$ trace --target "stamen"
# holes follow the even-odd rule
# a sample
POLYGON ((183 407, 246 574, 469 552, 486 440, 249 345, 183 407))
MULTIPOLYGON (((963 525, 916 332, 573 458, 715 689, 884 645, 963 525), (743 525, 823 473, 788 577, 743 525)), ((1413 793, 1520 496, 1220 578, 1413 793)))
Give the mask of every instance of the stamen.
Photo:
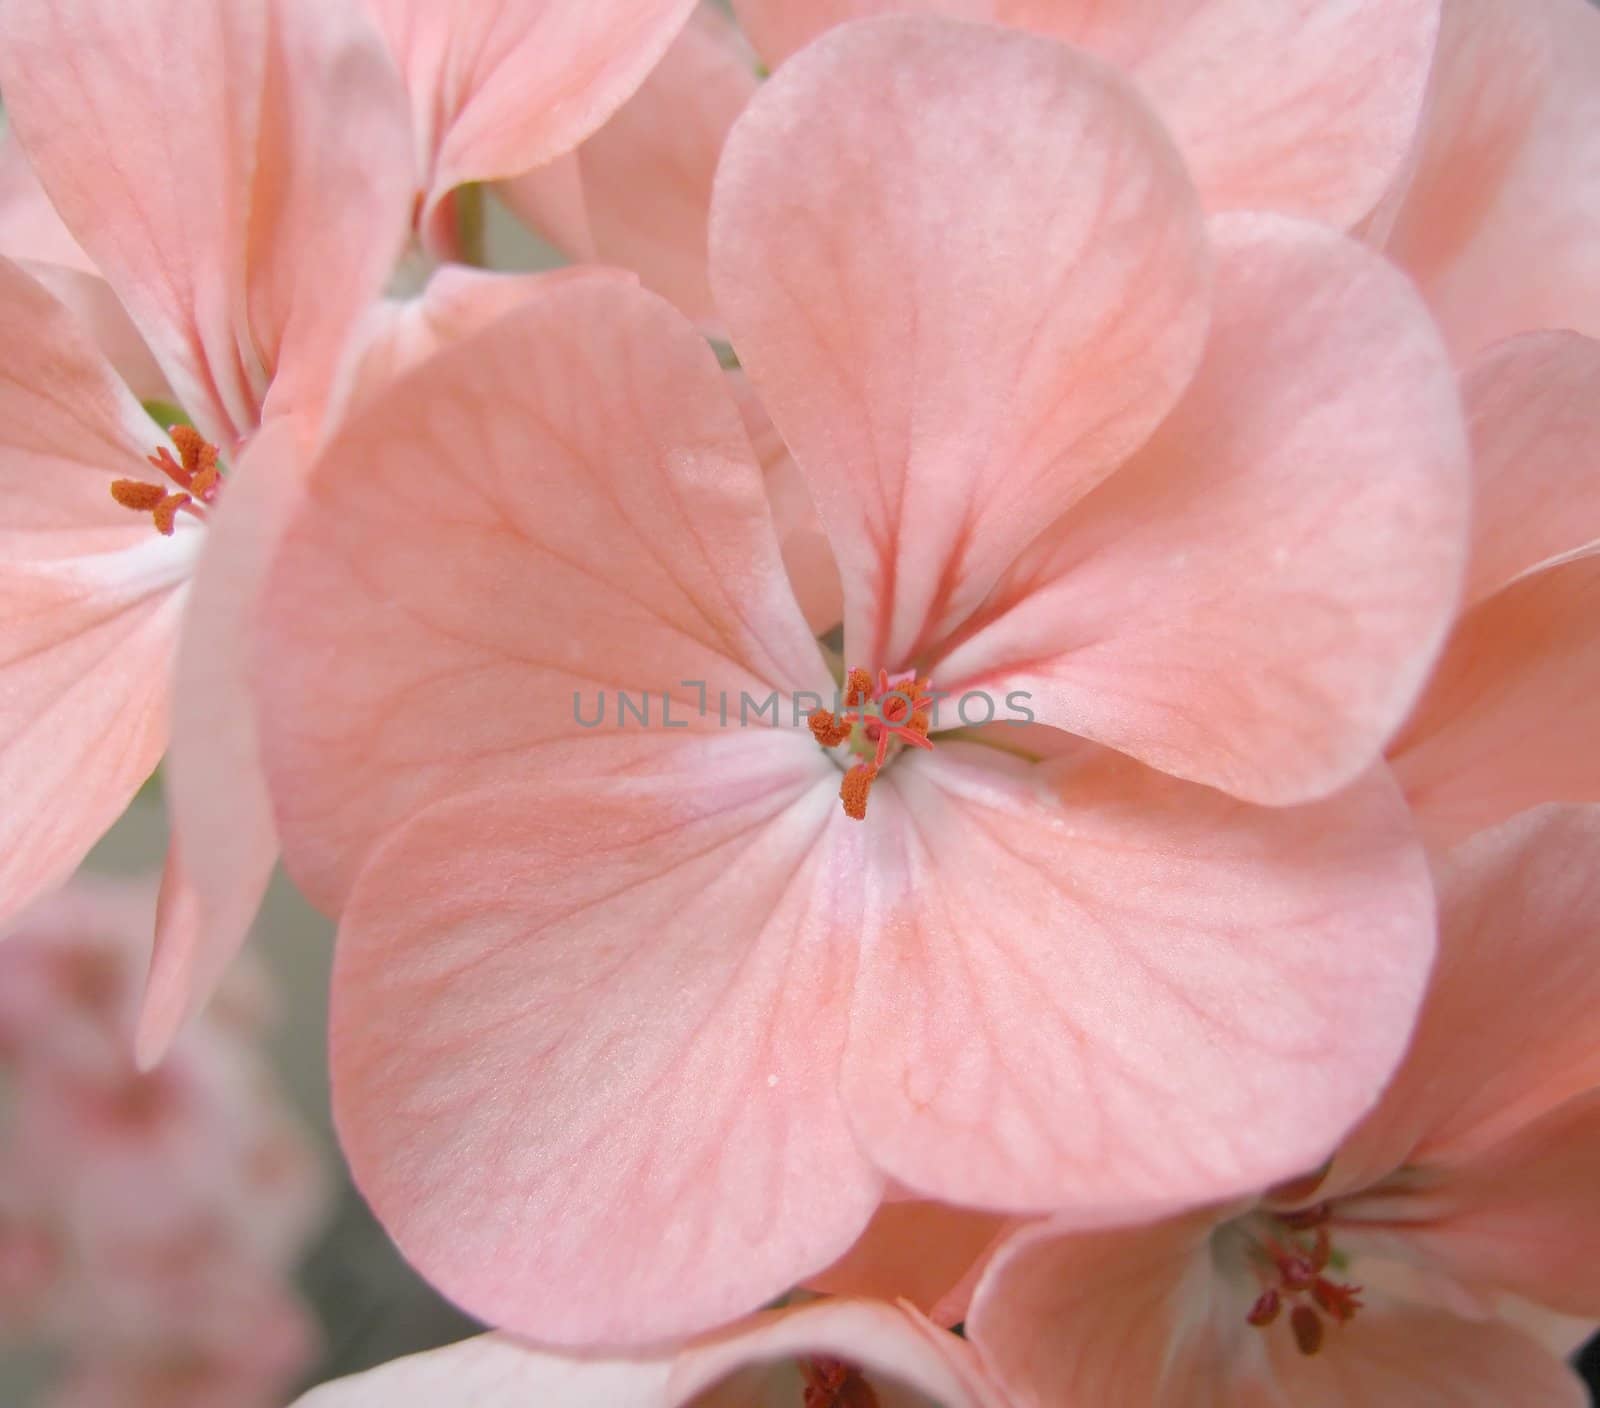
POLYGON ((1291 1327, 1300 1353, 1309 1356, 1316 1354, 1323 1343, 1323 1322, 1316 1312, 1307 1305, 1295 1306, 1290 1318, 1291 1327))
POLYGON ((1360 1287, 1339 1282, 1323 1274, 1334 1261, 1332 1238, 1327 1223, 1333 1211, 1325 1202, 1306 1209, 1272 1215, 1275 1230, 1263 1237, 1251 1236, 1257 1268, 1266 1284, 1244 1317, 1249 1324, 1262 1329, 1274 1323, 1285 1306, 1289 1306, 1289 1325, 1299 1351, 1307 1356, 1317 1353, 1324 1343, 1325 1315, 1341 1326, 1349 1322, 1361 1308, 1360 1287))
POLYGON ((815 1357, 800 1364, 804 1389, 803 1408, 879 1408, 879 1399, 857 1368, 842 1361, 815 1357))
POLYGON ((831 749, 847 742, 862 759, 847 771, 839 792, 846 814, 853 819, 864 820, 869 789, 900 744, 931 750, 931 682, 910 676, 891 684, 887 670, 879 669, 876 685, 868 671, 855 666, 848 672, 843 701, 847 708, 837 715, 827 710, 817 710, 808 717, 809 728, 820 746, 831 749))
POLYGON ((864 821, 869 791, 878 774, 878 768, 871 764, 861 763, 849 768, 842 781, 839 794, 846 814, 853 819, 864 821))
POLYGON ((1279 1315, 1282 1304, 1282 1299, 1277 1289, 1268 1287, 1255 1301, 1246 1317, 1248 1324, 1257 1327, 1263 1327, 1273 1323, 1279 1315))
POLYGON ((160 486, 129 479, 118 479, 111 484, 111 493, 116 502, 129 509, 141 512, 150 512, 165 499, 166 493, 160 486))
POLYGON ((165 536, 171 536, 175 529, 177 513, 185 510, 202 519, 206 516, 203 506, 214 503, 221 486, 217 447, 204 440, 192 426, 177 425, 169 428, 169 433, 179 452, 178 460, 165 445, 146 458, 147 462, 177 486, 177 493, 157 485, 129 479, 117 479, 111 485, 111 495, 117 503, 134 511, 150 514, 157 530, 165 536))

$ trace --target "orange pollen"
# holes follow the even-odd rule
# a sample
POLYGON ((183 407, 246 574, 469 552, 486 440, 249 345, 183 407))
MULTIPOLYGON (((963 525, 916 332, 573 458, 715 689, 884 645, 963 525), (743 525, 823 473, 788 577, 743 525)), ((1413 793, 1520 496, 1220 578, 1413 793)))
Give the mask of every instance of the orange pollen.
POLYGON ((1332 1213, 1327 1204, 1275 1216, 1277 1230, 1257 1245, 1257 1262, 1267 1283, 1244 1317, 1249 1324, 1262 1329, 1274 1323, 1285 1306, 1289 1307, 1289 1325, 1297 1347, 1302 1355, 1315 1355, 1324 1344, 1325 1316, 1340 1325, 1348 1323, 1362 1307, 1360 1287, 1337 1281, 1324 1274, 1333 1260, 1332 1239, 1325 1223, 1332 1213))
POLYGON ((863 758, 846 772, 840 788, 840 797, 847 816, 864 821, 869 792, 897 743, 931 750, 931 681, 908 676, 891 684, 886 670, 879 669, 876 686, 867 670, 855 666, 848 672, 843 699, 846 708, 838 714, 820 709, 809 715, 808 725, 819 746, 830 749, 848 742, 863 758))
POLYGON ((148 457, 148 463, 163 474, 176 489, 132 479, 116 479, 110 486, 112 496, 117 503, 133 511, 150 514, 156 529, 165 536, 171 536, 175 529, 177 514, 184 510, 202 519, 206 518, 205 507, 214 503, 221 486, 217 447, 204 440, 192 426, 177 425, 169 428, 169 434, 179 453, 177 459, 165 445, 148 457))
POLYGON ((804 1389, 803 1408, 879 1408, 879 1399, 857 1368, 842 1361, 815 1357, 800 1364, 804 1389))

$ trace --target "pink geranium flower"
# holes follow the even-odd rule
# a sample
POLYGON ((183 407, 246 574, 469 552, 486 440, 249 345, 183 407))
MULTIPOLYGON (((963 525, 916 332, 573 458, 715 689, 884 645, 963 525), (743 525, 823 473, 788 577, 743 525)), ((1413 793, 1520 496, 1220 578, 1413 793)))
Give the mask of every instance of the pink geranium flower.
POLYGON ((437 1285, 490 1319, 549 1342, 649 1340, 694 1331, 747 1311, 847 1250, 893 1177, 924 1197, 1096 1219, 1257 1187, 1313 1163, 1366 1107, 1399 1054, 1432 951, 1431 890, 1400 796, 1373 760, 1410 705, 1453 610, 1465 548, 1465 445, 1452 371, 1421 306, 1399 274, 1337 233, 1279 217, 1205 217, 1163 130, 1130 85, 1065 46, 999 30, 912 18, 844 27, 786 65, 739 120, 717 179, 712 275, 742 361, 806 476, 844 573, 847 656, 873 674, 1030 701, 1062 755, 1038 766, 930 723, 931 751, 894 738, 859 822, 838 801, 862 781, 792 717, 791 704, 835 689, 780 563, 763 484, 723 371, 679 314, 614 277, 572 275, 371 399, 328 449, 278 561, 264 606, 266 750, 289 866, 315 899, 342 914, 332 1033, 338 1122, 358 1180, 403 1247, 437 1285), (584 727, 595 689, 650 696, 653 727, 584 727), (778 712, 723 729, 718 700, 778 696, 778 712))
POLYGON ((65 879, 152 771, 168 744, 174 838, 142 1051, 151 1058, 237 950, 276 855, 243 679, 244 613, 300 452, 314 434, 350 321, 383 286, 404 237, 411 174, 404 95, 374 31, 346 8, 305 0, 260 0, 196 9, 167 2, 142 5, 136 24, 117 0, 16 0, 0 10, 0 82, 14 129, 65 226, 120 299, 196 429, 162 434, 85 333, 23 269, 0 261, 0 325, 17 353, 0 393, 0 478, 7 504, 0 586, 0 782, 8 801, 0 827, 0 909, 9 914, 65 879))
POLYGON ((314 1390, 293 1408, 432 1408, 439 1403, 471 1403, 477 1408, 711 1408, 725 1404, 748 1408, 778 1408, 801 1403, 807 1408, 998 1408, 1003 1401, 967 1343, 936 1328, 910 1309, 867 1300, 821 1301, 763 1314, 667 1354, 624 1358, 568 1358, 539 1351, 502 1335, 487 1335, 403 1359, 314 1390))
POLYGON ((1411 1050, 1382 1102, 1320 1171, 1254 1204, 1193 1214, 1148 1227, 1080 1234, 1045 1223, 1018 1235, 998 1255, 980 1284, 967 1323, 971 1335, 1018 1405, 1432 1403, 1579 1407, 1588 1395, 1560 1358, 1495 1313, 1507 1295, 1592 1321, 1600 1317, 1595 1267, 1600 1241, 1594 1190, 1600 1174, 1600 1053, 1592 1034, 1596 979, 1592 942, 1600 917, 1600 812, 1544 808, 1454 852, 1441 870, 1441 956, 1411 1050))

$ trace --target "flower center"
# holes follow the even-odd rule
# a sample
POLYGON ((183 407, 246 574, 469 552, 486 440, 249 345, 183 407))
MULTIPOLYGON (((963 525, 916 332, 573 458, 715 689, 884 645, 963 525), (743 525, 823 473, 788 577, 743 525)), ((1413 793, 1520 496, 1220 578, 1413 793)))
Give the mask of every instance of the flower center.
POLYGON ((808 724, 819 745, 829 749, 845 744, 860 760, 847 770, 839 791, 845 812, 850 818, 864 821, 869 790, 890 758, 904 745, 930 749, 934 746, 928 736, 931 720, 931 682, 908 676, 891 684, 886 670, 879 669, 876 687, 867 671, 857 666, 848 672, 844 697, 845 710, 837 715, 825 709, 810 714, 808 724))
POLYGON ((1252 1260, 1264 1287, 1246 1315, 1248 1324, 1262 1329, 1273 1324, 1287 1305, 1290 1329, 1302 1355, 1316 1355, 1324 1340, 1324 1315, 1341 1325, 1350 1321, 1361 1308, 1360 1287, 1324 1275, 1335 1257, 1326 1223, 1332 1210, 1325 1202, 1300 1211, 1270 1215, 1264 1231, 1251 1237, 1252 1260))
POLYGON ((823 1358, 814 1358, 802 1362, 800 1367, 804 1386, 803 1408, 879 1408, 879 1400, 858 1369, 842 1361, 823 1358))
POLYGON ((202 520, 206 517, 205 507, 214 503, 222 482, 217 460, 220 452, 189 425, 170 426, 169 433, 182 458, 176 461, 165 445, 148 458, 148 463, 163 474, 175 490, 161 484, 129 479, 114 480, 110 487, 112 497, 124 507, 142 513, 149 513, 157 530, 165 536, 173 535, 178 512, 185 511, 202 520))

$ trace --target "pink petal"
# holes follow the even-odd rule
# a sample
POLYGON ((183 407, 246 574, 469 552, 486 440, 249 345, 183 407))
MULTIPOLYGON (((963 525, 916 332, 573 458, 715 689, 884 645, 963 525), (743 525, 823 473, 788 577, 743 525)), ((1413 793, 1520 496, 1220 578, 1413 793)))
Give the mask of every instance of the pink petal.
POLYGON ((176 641, 183 596, 177 590, 185 572, 173 568, 168 544, 146 525, 148 545, 115 552, 96 552, 55 562, 7 563, 0 567, 0 783, 7 801, 0 819, 0 912, 9 915, 66 880, 153 772, 166 743, 168 669, 176 641))
POLYGON ((910 1189, 945 1201, 1019 1211, 1067 1208, 1084 1221, 1124 1216, 1259 1188, 1319 1164, 1344 1130, 1368 1108, 1400 1057, 1433 952, 1432 890, 1402 802, 1381 770, 1319 806, 1264 812, 1097 749, 1033 768, 976 745, 949 743, 899 763, 872 804, 869 912, 842 1087, 857 1139, 884 1171, 910 1189))
POLYGON ((1131 73, 1170 127, 1210 210, 1273 210, 1348 226, 1371 210, 1404 163, 1422 107, 1438 24, 1438 0, 1202 0, 1109 4, 1096 0, 735 0, 735 8, 759 51, 774 65, 824 30, 849 19, 900 11, 924 11, 1024 28, 1088 50, 1131 73))
POLYGON ((14 0, 0 14, 0 82, 17 133, 66 225, 111 284, 148 340, 181 403, 208 437, 229 451, 258 421, 269 378, 284 363, 295 380, 277 394, 284 402, 311 395, 327 378, 343 324, 379 289, 403 240, 410 187, 403 100, 377 36, 353 7, 312 0, 250 0, 196 10, 180 0, 151 0, 131 25, 122 0, 14 0))
POLYGON ((261 674, 266 755, 288 867, 317 902, 335 908, 375 841, 438 796, 569 767, 592 780, 631 766, 653 772, 696 730, 717 729, 721 692, 737 719, 743 691, 759 703, 775 690, 831 696, 833 685, 784 580, 759 471, 714 356, 692 327, 660 300, 606 275, 548 281, 544 293, 371 399, 328 447, 266 591, 261 674), (617 727, 615 690, 648 702, 653 728, 617 727), (611 708, 604 729, 581 724, 593 719, 600 691, 611 708), (672 695, 672 727, 661 728, 664 695, 672 695))
POLYGON ((624 285, 638 282, 621 270, 564 269, 538 274, 497 273, 447 263, 436 270, 418 296, 383 300, 370 306, 351 336, 339 383, 330 400, 330 421, 340 421, 401 376, 426 363, 442 349, 485 328, 555 282, 576 278, 595 280, 607 276, 624 285))
POLYGON ((1525 335, 1497 345, 1475 361, 1464 376, 1464 395, 1471 420, 1476 491, 1474 548, 1467 597, 1474 604, 1523 573, 1561 556, 1600 543, 1600 342, 1574 333, 1552 332, 1525 335))
POLYGON ((99 271, 63 223, 40 184, 24 151, 9 131, 0 138, 0 252, 9 259, 35 261, 94 275, 99 271))
POLYGON ((865 1300, 807 1304, 749 1318, 716 1335, 687 1346, 674 1357, 566 1358, 534 1349, 504 1335, 488 1335, 410 1357, 315 1390, 296 1402, 294 1408, 430 1408, 443 1401, 469 1403, 478 1408, 675 1408, 793 1403, 796 1386, 792 1367, 785 1378, 770 1371, 796 1359, 833 1358, 860 1367, 884 1408, 936 1405, 940 1408, 978 1408, 993 1402, 992 1391, 965 1343, 936 1331, 907 1310, 865 1300))
POLYGON ((18 264, 66 307, 86 331, 136 397, 143 402, 174 403, 174 395, 150 348, 107 282, 97 274, 84 273, 68 267, 24 259, 18 264))
POLYGON ((834 1264, 806 1281, 809 1289, 837 1295, 851 1295, 912 1304, 938 1324, 955 1325, 965 1318, 972 1289, 989 1253, 1016 1226, 1015 1220, 984 1212, 923 1201, 897 1201, 883 1204, 855 1244, 834 1264))
POLYGON ((838 1257, 872 1215, 882 1183, 853 1146, 835 1091, 856 944, 848 832, 830 767, 807 738, 756 731, 680 747, 678 770, 598 788, 581 780, 456 797, 433 808, 376 855, 357 886, 340 926, 334 984, 332 1055, 336 1118, 353 1174, 382 1222, 429 1281, 478 1316, 551 1344, 642 1343, 706 1329, 753 1309, 838 1257))
POLYGON ((1450 0, 1446 37, 1455 32, 1459 40, 1442 48, 1440 88, 1454 97, 1438 103, 1424 159, 1439 174, 1412 197, 1416 209, 1402 211, 1395 254, 1420 277, 1451 346, 1462 361, 1505 336, 1545 328, 1565 328, 1600 338, 1600 87, 1593 80, 1600 63, 1600 14, 1585 0, 1450 0))
POLYGON ((1447 0, 1441 7, 1441 23, 1427 98, 1410 165, 1390 195, 1379 234, 1387 252, 1427 288, 1465 251, 1492 209, 1538 117, 1552 78, 1551 37, 1544 0, 1447 0))
POLYGON ((17 262, 77 316, 115 367, 142 400, 171 396, 150 352, 122 306, 52 207, 18 142, 9 133, 0 139, 0 254, 17 262))
POLYGON ((149 520, 118 506, 108 489, 117 476, 144 477, 144 455, 163 439, 65 310, 14 265, 0 259, 0 339, 14 351, 0 385, 0 489, 12 508, 0 542, 0 783, 7 801, 0 818, 0 912, 12 915, 38 895, 64 881, 153 770, 165 744, 167 673, 182 604, 180 589, 198 542, 188 525, 171 540, 160 538, 149 520))
POLYGON ((1467 451, 1453 374, 1424 309, 1402 277, 1360 245, 1320 228, 1271 216, 1227 216, 1213 221, 1219 257, 1215 318, 1204 364, 1183 401, 1140 454, 1032 546, 984 610, 993 622, 931 671, 943 690, 1027 691, 1040 720, 1111 745, 1169 772, 1263 803, 1284 804, 1324 795, 1367 768, 1415 700, 1454 611, 1467 542, 1467 451))
POLYGON ((1446 845, 1534 805, 1552 801, 1600 800, 1600 759, 1592 745, 1593 702, 1600 687, 1600 637, 1593 628, 1600 605, 1600 555, 1590 554, 1524 577, 1464 615, 1452 636, 1430 684, 1406 728, 1390 749, 1392 765, 1431 840, 1446 845))
POLYGON ((775 526, 788 578, 809 626, 819 638, 841 624, 843 617, 844 587, 831 546, 817 514, 809 486, 741 369, 728 371, 728 383, 735 396, 753 449, 763 468, 775 526))
POLYGON ((1046 1227, 1024 1232, 998 1256, 976 1297, 967 1330, 1018 1408, 1053 1408, 1066 1404, 1135 1403, 1153 1408, 1283 1408, 1347 1408, 1360 1404, 1447 1404, 1454 1408, 1501 1408, 1510 1402, 1535 1408, 1578 1408, 1587 1400, 1578 1380, 1563 1363, 1522 1332, 1494 1321, 1469 1320, 1369 1294, 1367 1306, 1348 1324, 1327 1327, 1322 1349, 1312 1358, 1299 1353, 1286 1323, 1254 1329, 1244 1321, 1256 1288, 1243 1273, 1226 1277, 1207 1242, 1210 1227, 1204 1215, 1125 1231, 1061 1235, 1046 1227))
POLYGON ((1402 1190, 1399 1199, 1351 1205, 1349 1216, 1383 1222, 1398 1215, 1406 1224, 1396 1230, 1412 1253, 1467 1283, 1512 1292, 1569 1314, 1600 1320, 1600 1293, 1593 1270, 1600 1253, 1600 1217, 1593 1194, 1600 1177, 1600 1096, 1592 1091, 1566 1103, 1498 1145, 1455 1163, 1432 1187, 1422 1184, 1430 1216, 1419 1226, 1407 1215, 1407 1203, 1416 1200, 1417 1190, 1402 1190))
POLYGON ((252 178, 244 280, 249 332, 273 381, 264 414, 300 411, 317 418, 353 321, 385 287, 407 239, 413 192, 405 97, 377 32, 359 5, 318 0, 271 0, 272 32, 262 101, 261 130, 252 178))
POLYGON ((906 665, 970 610, 1039 527, 1094 486, 1155 427, 1194 369, 1206 320, 1207 258, 1195 200, 1178 160, 1146 106, 1114 75, 1067 48, 1027 36, 920 17, 841 27, 783 67, 733 128, 719 173, 712 220, 712 285, 745 369, 809 481, 845 577, 847 656, 870 667, 906 665))
POLYGON ((1439 874, 1441 929, 1439 955, 1426 1002, 1405 1061, 1379 1106, 1340 1151, 1333 1178, 1347 1187, 1372 1181, 1404 1163, 1447 1163, 1485 1150, 1567 1101, 1600 1085, 1600 1051, 1590 1030, 1600 986, 1587 942, 1600 923, 1600 880, 1594 865, 1600 850, 1600 813, 1592 808, 1545 808, 1475 838, 1448 857, 1439 874))
POLYGON ((566 224, 559 206, 545 214, 553 192, 544 167, 499 187, 507 202, 534 226, 552 235, 576 259, 596 259, 638 271, 645 286, 662 295, 711 332, 721 326, 711 294, 707 265, 707 231, 713 177, 727 132, 756 90, 755 61, 730 20, 712 4, 702 3, 637 93, 574 154, 582 189, 584 221, 576 228, 566 224))
POLYGON ((666 1358, 622 1359, 579 1359, 541 1351, 503 1334, 488 1334, 402 1358, 316 1388, 295 1401, 291 1408, 438 1408, 447 1403, 471 1404, 473 1408, 648 1408, 670 1408, 665 1388, 673 1362, 666 1358))
POLYGON ((430 230, 438 204, 459 184, 512 177, 564 154, 599 128, 633 93, 663 55, 694 6, 694 0, 586 0, 581 6, 538 0, 368 0, 386 34, 410 92, 424 198, 423 229, 430 230))
POLYGON ((137 1037, 137 1057, 146 1068, 158 1060, 184 1020, 206 1002, 247 936, 279 852, 260 755, 255 700, 250 684, 258 596, 284 525, 300 501, 308 446, 291 421, 278 419, 262 430, 233 469, 213 511, 188 603, 173 682, 173 732, 165 775, 174 851, 164 883, 148 988, 137 1037))

